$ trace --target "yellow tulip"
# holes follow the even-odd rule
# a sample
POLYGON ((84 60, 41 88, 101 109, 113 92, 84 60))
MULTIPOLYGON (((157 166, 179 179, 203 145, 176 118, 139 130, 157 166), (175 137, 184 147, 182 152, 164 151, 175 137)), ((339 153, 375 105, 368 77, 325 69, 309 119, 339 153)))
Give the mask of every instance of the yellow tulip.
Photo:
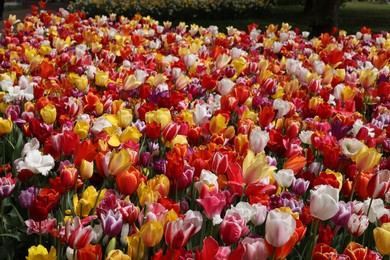
POLYGON ((191 111, 187 110, 182 110, 180 114, 183 117, 183 121, 187 123, 188 123, 189 126, 191 126, 195 125, 193 118, 193 113, 191 111))
MULTIPOLYGON (((95 187, 91 185, 91 186, 87 187, 82 194, 81 200, 76 194, 73 197, 73 202, 74 210, 77 216, 82 217, 86 217, 90 215, 92 209, 98 206, 100 202, 104 197, 106 190, 106 189, 101 190, 100 194, 99 196, 99 192, 95 189, 95 187)), ((65 212, 68 214, 71 213, 69 210, 65 212)))
POLYGON ((390 223, 388 222, 389 223, 384 223, 380 226, 382 227, 376 227, 373 232, 374 238, 376 245, 376 247, 381 254, 384 255, 390 255, 390 223))
POLYGON ((76 88, 81 91, 85 91, 87 89, 88 85, 88 79, 86 75, 81 75, 83 76, 78 77, 75 81, 76 88))
POLYGON ((152 220, 143 225, 142 226, 140 230, 140 236, 145 246, 149 247, 153 247, 157 245, 161 240, 163 236, 164 229, 163 222, 161 221, 154 221, 152 220))
POLYGON ((162 131, 172 120, 172 118, 170 112, 167 108, 161 108, 159 109, 154 111, 150 111, 145 114, 145 119, 146 123, 150 123, 154 121, 159 124, 160 124, 162 131))
POLYGON ((346 86, 342 91, 342 93, 341 93, 343 101, 346 102, 346 101, 354 99, 354 98, 356 95, 358 91, 356 90, 358 89, 353 89, 349 86, 346 86))
POLYGON ((231 63, 236 70, 236 75, 239 75, 247 66, 247 64, 245 60, 241 59, 234 59, 231 63))
POLYGON ((122 143, 130 140, 136 143, 137 143, 140 141, 140 137, 142 137, 142 135, 139 131, 135 126, 128 126, 122 133, 119 139, 122 143))
POLYGON ((218 115, 211 118, 209 126, 209 129, 212 134, 217 134, 221 132, 225 129, 226 129, 228 124, 228 120, 222 114, 218 114, 218 115))
POLYGON ((133 110, 124 108, 122 109, 121 109, 117 112, 118 124, 121 128, 125 128, 125 127, 129 126, 132 121, 133 118, 132 111, 133 110))
POLYGON ((10 118, 4 119, 0 117, 0 136, 4 134, 8 134, 12 132, 13 124, 11 119, 10 118))
POLYGON ((93 162, 89 162, 89 161, 83 159, 81 163, 80 170, 80 175, 83 180, 88 179, 92 177, 93 173, 93 162))
POLYGON ((368 148, 365 144, 359 151, 356 155, 352 156, 351 158, 355 163, 356 161, 357 169, 360 171, 370 170, 371 169, 378 165, 379 162, 381 158, 382 154, 377 152, 378 151, 374 148, 368 148))
POLYGON ((245 180, 248 184, 257 182, 273 174, 276 169, 276 167, 274 166, 268 165, 264 151, 261 152, 256 155, 250 150, 249 149, 245 158, 244 157, 243 166, 243 176, 245 180))
POLYGON ((178 214, 172 209, 168 211, 164 218, 164 227, 167 222, 176 221, 178 218, 178 214))
POLYGON ((47 104, 45 107, 40 110, 40 114, 43 120, 46 124, 53 124, 55 121, 57 116, 57 112, 55 106, 52 104, 47 104))
POLYGON ((151 190, 153 190, 157 192, 162 196, 160 197, 167 197, 169 193, 170 187, 170 182, 167 176, 163 174, 162 175, 158 175, 155 177, 149 180, 148 180, 147 184, 151 190))
POLYGON ((106 87, 108 83, 109 79, 109 72, 108 72, 97 70, 95 76, 95 84, 98 86, 102 87, 106 87))
POLYGON ((89 132, 90 126, 87 122, 81 121, 77 121, 76 123, 73 131, 77 134, 78 134, 81 139, 83 139, 87 137, 89 132))
POLYGON ((109 165, 108 166, 108 170, 111 175, 115 176, 129 169, 132 163, 129 151, 126 149, 122 149, 118 152, 112 152, 110 159, 109 165))
POLYGON ((115 250, 111 250, 108 254, 106 260, 131 260, 132 258, 128 255, 124 254, 121 250, 117 249, 113 249, 115 250))
POLYGON ((49 253, 48 251, 45 247, 40 244, 37 246, 33 246, 28 249, 28 256, 25 258, 28 260, 55 260, 56 258, 56 249, 52 246, 49 253))
POLYGON ((139 200, 139 204, 143 207, 146 203, 150 203, 157 202, 157 201, 160 196, 160 194, 156 191, 153 190, 144 183, 143 182, 138 186, 137 193, 139 200))
POLYGON ((366 70, 362 70, 359 77, 360 85, 361 83, 362 87, 366 88, 373 85, 376 79, 377 75, 377 73, 370 69, 364 69, 366 70))
POLYGON ((141 238, 139 234, 134 234, 125 238, 128 244, 128 255, 132 257, 130 258, 136 260, 143 259, 144 253, 144 249, 145 245, 143 243, 141 238))

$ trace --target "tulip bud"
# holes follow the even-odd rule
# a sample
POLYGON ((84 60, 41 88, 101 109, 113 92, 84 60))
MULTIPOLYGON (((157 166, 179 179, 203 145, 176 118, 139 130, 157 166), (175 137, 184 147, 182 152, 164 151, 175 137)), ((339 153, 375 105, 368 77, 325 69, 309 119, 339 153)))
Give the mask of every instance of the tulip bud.
POLYGON ((372 176, 369 181, 367 186, 367 190, 368 196, 374 199, 381 198, 387 193, 390 187, 390 171, 386 169, 384 170, 379 171, 372 176))
POLYGON ((83 159, 81 163, 80 170, 80 175, 83 180, 92 178, 93 173, 93 162, 89 162, 89 161, 83 159))
POLYGON ((62 169, 60 173, 61 182, 65 187, 70 188, 74 187, 76 183, 78 175, 78 172, 76 168, 72 166, 67 166, 62 169))
POLYGON ((40 110, 40 114, 43 120, 46 124, 53 124, 55 121, 57 116, 57 112, 55 106, 51 104, 47 104, 45 107, 40 110))
POLYGON ((259 128, 252 130, 249 137, 249 145, 251 150, 255 153, 259 153, 262 151, 263 151, 267 144, 270 139, 269 133, 267 131, 263 131, 259 128))

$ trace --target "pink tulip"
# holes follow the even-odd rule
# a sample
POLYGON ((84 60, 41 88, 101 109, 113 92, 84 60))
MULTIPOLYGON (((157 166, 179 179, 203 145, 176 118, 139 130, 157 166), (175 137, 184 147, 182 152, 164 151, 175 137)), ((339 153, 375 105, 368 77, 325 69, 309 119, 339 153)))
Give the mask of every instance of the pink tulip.
POLYGON ((242 259, 253 260, 263 260, 267 259, 267 252, 265 246, 264 239, 262 238, 257 238, 245 237, 241 242, 245 250, 242 259))
POLYGON ((274 210, 269 211, 265 226, 265 238, 269 244, 275 247, 280 247, 287 243, 295 231, 296 226, 296 222, 292 215, 288 213, 274 210))
POLYGON ((249 229, 246 225, 246 223, 245 219, 241 218, 240 214, 236 212, 232 212, 228 215, 226 215, 222 222, 220 226, 220 235, 223 242, 229 245, 237 242, 241 237, 245 236, 249 233, 249 229))
POLYGON ((214 224, 218 224, 223 220, 219 217, 222 211, 226 205, 226 198, 223 193, 219 193, 215 194, 208 192, 208 194, 207 192, 203 198, 204 199, 197 199, 197 202, 203 207, 205 214, 205 216, 209 219, 213 219, 214 224))

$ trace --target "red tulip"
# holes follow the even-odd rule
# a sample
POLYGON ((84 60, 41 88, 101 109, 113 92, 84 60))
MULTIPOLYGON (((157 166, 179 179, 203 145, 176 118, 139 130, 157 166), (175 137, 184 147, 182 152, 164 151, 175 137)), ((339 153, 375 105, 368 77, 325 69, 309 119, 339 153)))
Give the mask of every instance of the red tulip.
POLYGON ((165 241, 168 246, 174 249, 179 249, 186 245, 187 242, 191 235, 195 233, 196 227, 193 223, 184 220, 180 218, 179 217, 176 221, 172 221, 167 223, 165 227, 165 231, 164 233, 165 237, 165 241))
POLYGON ((116 178, 116 182, 118 189, 122 194, 126 195, 130 195, 134 194, 138 187, 138 178, 139 174, 140 174, 138 170, 132 166, 131 165, 130 169, 124 172, 117 175, 116 178))
POLYGON ((223 154, 219 152, 216 152, 213 157, 212 162, 212 170, 218 175, 220 175, 225 174, 228 168, 228 156, 227 154, 223 154))
POLYGON ((166 141, 170 141, 174 139, 177 135, 180 129, 180 125, 177 124, 173 122, 171 122, 165 127, 162 133, 162 135, 166 141))
POLYGON ((71 166, 66 166, 68 167, 64 167, 60 172, 61 184, 67 188, 71 188, 75 186, 78 176, 78 171, 75 167, 71 166))
POLYGON ((152 140, 156 140, 160 135, 161 127, 157 122, 153 121, 150 123, 146 123, 146 136, 152 140))
POLYGON ((92 227, 90 226, 84 227, 81 222, 79 217, 75 217, 72 222, 70 218, 66 223, 65 230, 65 234, 64 238, 69 247, 73 249, 80 249, 84 248, 90 243, 93 238, 92 227))
POLYGON ((390 187, 390 171, 386 169, 384 170, 379 171, 372 176, 368 182, 367 186, 367 190, 368 196, 374 199, 380 198, 384 196, 388 191, 390 187))

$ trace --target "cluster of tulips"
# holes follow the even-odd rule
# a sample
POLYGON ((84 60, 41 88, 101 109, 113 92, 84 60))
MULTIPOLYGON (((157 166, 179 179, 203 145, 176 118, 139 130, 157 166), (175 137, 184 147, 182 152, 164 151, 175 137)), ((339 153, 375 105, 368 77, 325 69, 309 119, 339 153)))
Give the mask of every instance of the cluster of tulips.
POLYGON ((215 26, 203 27, 181 23, 174 25, 138 15, 130 19, 115 15, 87 18, 85 13, 60 9, 56 14, 33 7, 31 15, 20 21, 11 16, 6 21, 0 52, 0 246, 0 253, 8 259, 236 259, 380 259, 390 255, 390 66, 390 33, 374 33, 364 27, 354 35, 341 31, 310 39, 308 34, 285 24, 260 28, 252 23, 245 32, 229 26, 224 34, 215 26))

